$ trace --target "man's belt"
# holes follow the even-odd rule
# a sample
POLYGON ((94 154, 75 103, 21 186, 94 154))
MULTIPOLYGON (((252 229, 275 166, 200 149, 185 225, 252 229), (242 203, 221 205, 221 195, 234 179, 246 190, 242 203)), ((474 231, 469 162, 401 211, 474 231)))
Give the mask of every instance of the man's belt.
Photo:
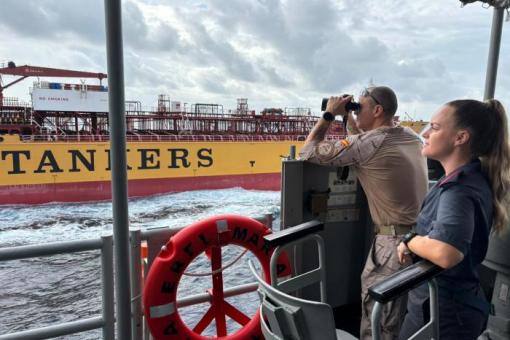
POLYGON ((414 227, 414 225, 394 224, 392 225, 375 225, 375 233, 379 235, 393 235, 393 236, 406 234, 407 233, 414 227))

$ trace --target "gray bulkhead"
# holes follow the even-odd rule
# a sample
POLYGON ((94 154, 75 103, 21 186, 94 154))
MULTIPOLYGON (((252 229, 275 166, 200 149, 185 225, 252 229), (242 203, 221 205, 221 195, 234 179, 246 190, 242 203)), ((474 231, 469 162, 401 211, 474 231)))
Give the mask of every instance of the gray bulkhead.
MULTIPOLYGON (((327 167, 297 160, 285 160, 282 167, 281 225, 282 229, 315 219, 324 223, 324 230, 320 234, 325 242, 327 277, 326 283, 327 293, 327 303, 333 307, 341 328, 358 333, 359 327, 361 298, 360 281, 361 274, 373 237, 373 230, 366 197, 357 179, 355 169, 346 167, 327 167)), ((318 266, 316 245, 311 242, 297 247, 291 255, 298 274, 318 266)), ((318 284, 303 289, 300 293, 302 298, 315 300, 319 300, 318 284)))

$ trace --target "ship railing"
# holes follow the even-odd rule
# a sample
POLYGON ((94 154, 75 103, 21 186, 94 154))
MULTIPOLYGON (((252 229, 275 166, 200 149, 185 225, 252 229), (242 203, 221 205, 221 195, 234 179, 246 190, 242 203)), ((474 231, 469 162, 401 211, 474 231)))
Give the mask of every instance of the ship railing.
POLYGON ((111 234, 97 239, 92 239, 23 246, 0 248, 0 261, 17 260, 62 254, 96 250, 101 250, 101 272, 102 294, 102 314, 89 318, 42 327, 9 334, 0 335, 0 340, 33 339, 42 339, 67 335, 102 328, 103 339, 114 339, 114 294, 113 261, 113 240, 111 234))
MULTIPOLYGON (((133 134, 125 136, 128 142, 213 142, 256 142, 279 141, 305 141, 306 135, 244 135, 173 135, 133 134)), ((109 135, 91 134, 62 135, 54 134, 45 134, 43 135, 22 135, 21 140, 25 142, 67 142, 71 143, 78 142, 109 142, 109 135)), ((342 136, 336 135, 331 135, 326 138, 329 140, 336 140, 342 138, 342 136)))
POLYGON ((5 97, 1 99, 0 106, 0 124, 26 124, 30 123, 29 117, 31 112, 27 103, 18 100, 18 98, 10 97, 5 97))
MULTIPOLYGON (((0 262, 44 257, 57 255, 100 250, 101 260, 101 284, 102 310, 101 314, 73 321, 52 324, 48 326, 35 328, 8 334, 0 334, 0 340, 45 339, 102 329, 102 339, 115 339, 114 284, 113 249, 113 235, 104 235, 99 238, 31 245, 8 247, 0 248, 0 262)), ((142 302, 143 281, 144 277, 142 273, 147 273, 152 260, 172 236, 185 227, 178 228, 161 227, 146 230, 130 229, 130 270, 132 315, 131 319, 132 329, 132 339, 152 340, 144 321, 142 302), (142 257, 142 243, 147 245, 147 258, 142 257)), ((180 298, 177 302, 177 307, 187 307, 211 301, 209 293, 204 293, 180 298)), ((230 297, 257 291, 257 282, 235 286, 224 290, 224 297, 230 297)), ((271 214, 255 218, 272 229, 273 218, 271 214)))

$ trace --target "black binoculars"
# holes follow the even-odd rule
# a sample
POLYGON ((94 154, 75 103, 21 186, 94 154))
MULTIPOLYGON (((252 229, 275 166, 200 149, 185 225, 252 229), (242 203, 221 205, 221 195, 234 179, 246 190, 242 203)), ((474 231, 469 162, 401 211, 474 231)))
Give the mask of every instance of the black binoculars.
MULTIPOLYGON (((361 107, 360 103, 353 101, 346 103, 345 108, 346 112, 352 111, 356 111, 360 109, 361 107)), ((329 98, 323 98, 322 100, 321 111, 325 111, 326 109, 329 98)), ((343 95, 346 96, 348 95, 343 95)))

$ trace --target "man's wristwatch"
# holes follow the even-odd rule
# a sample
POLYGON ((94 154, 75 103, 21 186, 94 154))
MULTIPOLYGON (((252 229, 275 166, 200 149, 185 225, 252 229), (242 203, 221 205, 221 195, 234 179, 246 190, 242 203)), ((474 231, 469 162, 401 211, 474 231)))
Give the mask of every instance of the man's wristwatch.
POLYGON ((411 231, 401 237, 401 240, 405 245, 407 247, 409 242, 416 236, 419 234, 415 233, 417 232, 411 231))
POLYGON ((325 113, 324 111, 322 118, 329 122, 333 121, 335 118, 335 116, 331 113, 327 111, 325 113))

